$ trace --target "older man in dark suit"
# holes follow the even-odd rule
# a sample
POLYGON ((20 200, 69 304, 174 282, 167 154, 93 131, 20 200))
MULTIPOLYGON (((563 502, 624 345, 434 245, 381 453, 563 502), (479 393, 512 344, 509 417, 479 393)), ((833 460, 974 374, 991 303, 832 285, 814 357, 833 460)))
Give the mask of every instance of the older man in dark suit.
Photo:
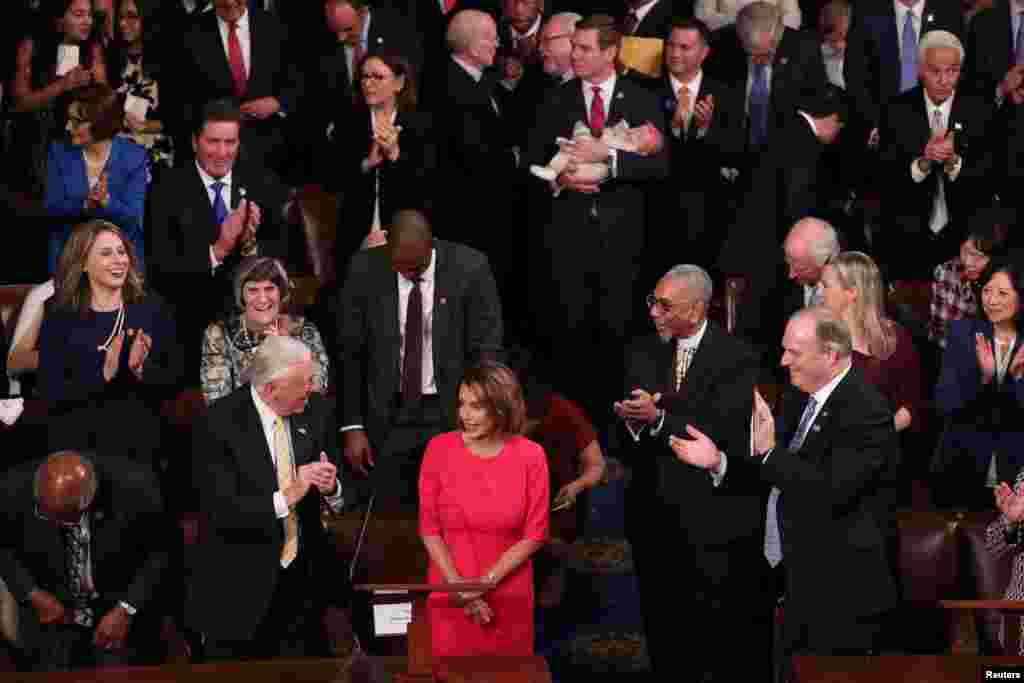
POLYGON ((431 227, 421 212, 400 210, 393 219, 387 245, 355 253, 341 292, 339 320, 341 427, 345 456, 356 472, 366 477, 373 470, 370 482, 378 494, 378 502, 415 509, 419 466, 424 446, 434 435, 455 426, 454 397, 465 368, 481 358, 495 357, 502 345, 502 317, 495 282, 485 255, 466 246, 433 238, 431 227))
POLYGON ((184 121, 193 125, 207 102, 221 98, 234 98, 240 102, 243 119, 242 135, 245 156, 283 175, 290 167, 287 118, 295 112, 302 89, 301 71, 289 49, 287 33, 277 18, 259 9, 250 10, 245 0, 213 0, 214 11, 202 15, 184 38, 180 70, 183 89, 184 121))
POLYGON ((4 473, 0 511, 4 531, 0 545, 0 577, 18 604, 18 648, 29 668, 50 671, 87 666, 138 663, 155 660, 163 612, 158 609, 156 594, 168 566, 171 525, 164 520, 159 487, 153 470, 130 460, 106 457, 96 460, 71 450, 51 454, 45 461, 4 473))
POLYGON ((877 649, 885 615, 897 604, 897 590, 888 549, 894 536, 895 522, 893 515, 899 454, 891 410, 884 398, 851 365, 852 343, 848 327, 822 307, 801 310, 789 320, 784 337, 782 366, 787 367, 794 390, 784 394, 777 419, 759 394, 755 398, 750 445, 730 453, 695 426, 669 440, 675 453, 686 462, 736 480, 759 479, 774 487, 768 502, 764 555, 772 566, 782 562, 787 574, 783 650, 785 656, 802 653, 824 655, 873 653, 877 649))
POLYGON ((294 337, 272 336, 261 344, 249 368, 246 384, 216 403, 197 425, 194 434, 193 480, 208 527, 199 555, 185 611, 190 625, 203 635, 206 657, 214 659, 327 656, 322 614, 340 577, 325 578, 326 538, 320 516, 323 506, 337 512, 342 504, 342 489, 337 476, 338 449, 332 405, 312 390, 313 361, 309 349, 294 337))
POLYGON ((288 257, 288 238, 283 212, 287 191, 271 173, 252 163, 236 163, 240 141, 240 111, 227 100, 208 104, 192 139, 196 159, 163 175, 153 189, 148 203, 147 260, 149 278, 153 288, 177 309, 178 327, 187 351, 198 353, 200 333, 231 299, 230 278, 235 267, 245 255, 288 257))
POLYGON ((761 483, 711 476, 679 461, 668 447, 668 434, 683 433, 688 425, 711 434, 726 452, 740 453, 749 448, 749 421, 759 361, 752 349, 706 318, 713 285, 706 272, 695 265, 680 265, 668 270, 648 299, 648 311, 658 335, 640 339, 627 350, 625 393, 629 397, 613 406, 621 421, 622 451, 632 471, 626 499, 627 530, 639 583, 648 649, 655 677, 662 681, 680 673, 685 680, 716 681, 765 680, 769 669, 771 603, 765 584, 767 573, 761 560, 766 489, 761 483), (702 625, 682 641, 674 636, 679 615, 702 625), (675 550, 671 559, 665 557, 659 545, 671 537, 675 550), (744 642, 745 657, 729 655, 734 642, 744 642))

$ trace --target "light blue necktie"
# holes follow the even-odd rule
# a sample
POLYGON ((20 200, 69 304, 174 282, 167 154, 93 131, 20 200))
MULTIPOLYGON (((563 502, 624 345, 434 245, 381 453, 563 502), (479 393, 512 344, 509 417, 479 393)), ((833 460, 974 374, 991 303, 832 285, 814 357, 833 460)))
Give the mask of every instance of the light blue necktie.
POLYGON ((1014 58, 1015 65, 1024 63, 1024 14, 1018 13, 1014 15, 1017 22, 1017 27, 1015 43, 1014 58))
MULTIPOLYGON (((777 566, 782 559, 782 526, 781 522, 782 512, 780 488, 772 487, 766 511, 766 527, 764 549, 765 556, 769 563, 773 567, 777 566)), ((812 395, 808 399, 796 431, 787 447, 788 452, 792 453, 799 450, 805 439, 815 413, 816 402, 812 395)))
POLYGON ((210 185, 215 194, 213 203, 213 207, 215 218, 217 225, 222 224, 227 217, 228 213, 226 205, 222 195, 222 191, 225 186, 224 182, 216 181, 210 185))
POLYGON ((755 148, 759 147, 767 141, 768 112, 769 104, 769 94, 766 71, 766 66, 762 64, 755 64, 749 99, 749 115, 750 119, 749 140, 751 147, 755 148))
POLYGON ((902 33, 901 67, 900 88, 901 93, 916 86, 918 81, 917 64, 918 41, 914 28, 914 15, 909 9, 906 13, 902 33))

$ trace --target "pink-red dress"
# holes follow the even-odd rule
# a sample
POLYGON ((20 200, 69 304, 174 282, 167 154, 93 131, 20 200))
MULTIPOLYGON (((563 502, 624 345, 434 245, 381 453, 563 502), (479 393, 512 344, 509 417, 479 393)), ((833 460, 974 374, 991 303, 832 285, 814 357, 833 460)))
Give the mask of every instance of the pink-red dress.
MULTIPOLYGON (((543 542, 547 539, 550 498, 548 469, 544 451, 539 445, 521 436, 510 437, 497 457, 485 459, 475 455, 465 446, 460 432, 449 432, 436 437, 428 444, 420 472, 420 529, 423 536, 440 536, 445 542, 460 575, 468 580, 484 576, 502 554, 519 541, 529 539, 543 542)), ((433 656, 509 655, 524 656, 533 654, 534 632, 534 603, 532 563, 528 560, 484 597, 496 617, 486 626, 477 626, 447 594, 432 594, 428 600, 428 617, 431 623, 433 656)), ((437 566, 431 561, 428 582, 445 582, 437 566)))

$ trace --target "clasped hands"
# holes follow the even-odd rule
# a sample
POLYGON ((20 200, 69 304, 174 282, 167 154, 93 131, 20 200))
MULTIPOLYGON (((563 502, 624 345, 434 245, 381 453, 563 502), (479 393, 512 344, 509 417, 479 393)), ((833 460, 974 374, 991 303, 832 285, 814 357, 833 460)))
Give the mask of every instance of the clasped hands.
POLYGON ((486 625, 494 619, 494 611, 483 598, 484 594, 493 588, 497 584, 489 574, 477 579, 468 580, 459 577, 449 583, 478 583, 489 584, 490 588, 483 591, 469 591, 453 593, 452 598, 456 603, 463 606, 464 613, 477 625, 486 625))
POLYGON ((235 210, 230 213, 221 224, 219 237, 213 246, 215 256, 219 261, 223 261, 239 242, 245 243, 256 239, 256 233, 261 221, 261 211, 257 204, 247 199, 242 199, 235 210))
POLYGON ((652 424, 656 421, 658 413, 658 403, 661 397, 660 393, 652 394, 640 388, 636 388, 630 394, 630 398, 613 404, 613 410, 619 418, 647 424, 652 424))
POLYGON ((119 369, 120 356, 126 335, 133 338, 129 353, 128 363, 129 369, 138 380, 142 381, 144 373, 144 365, 152 348, 152 337, 146 333, 142 328, 123 330, 115 336, 105 351, 103 370, 104 381, 109 382, 116 376, 119 369))
MULTIPOLYGON (((117 650, 123 647, 128 634, 132 618, 124 607, 117 605, 107 612, 97 625, 95 630, 93 642, 96 647, 108 650, 117 650)), ((70 623, 71 615, 57 597, 45 590, 37 589, 28 594, 29 600, 36 612, 39 623, 45 625, 70 623)))
POLYGON ((88 210, 94 210, 100 208, 105 208, 109 202, 108 179, 107 172, 102 172, 95 185, 90 189, 85 201, 85 208, 88 210))
MULTIPOLYGON (((669 436, 669 444, 674 453, 681 461, 702 469, 718 470, 721 464, 721 453, 716 444, 707 436, 691 425, 686 425, 686 431, 690 438, 685 438, 675 435, 669 436)), ((775 447, 775 422, 770 408, 755 387, 753 409, 751 417, 751 456, 760 458, 775 447)))
POLYGON ((610 149, 607 144, 596 138, 587 138, 571 141, 563 146, 562 151, 570 155, 570 160, 564 171, 554 180, 560 187, 586 194, 593 194, 599 192, 599 183, 585 181, 577 177, 578 165, 586 163, 599 163, 607 161, 610 156, 610 149))
POLYGON ((1004 482, 1000 482, 994 489, 994 495, 997 507, 1001 512, 1012 523, 1018 523, 1024 519, 1024 495, 1016 493, 1004 482))
POLYGON ((939 164, 943 166, 946 173, 951 173, 958 159, 954 146, 954 132, 942 130, 936 133, 931 137, 925 147, 921 158, 933 164, 939 164))
POLYGON ((324 496, 333 494, 337 485, 337 468, 328 458, 325 452, 321 452, 319 461, 307 463, 297 468, 297 476, 288 487, 282 491, 290 509, 293 507, 314 487, 324 496))
POLYGON ((371 168, 376 167, 385 159, 392 162, 397 161, 400 156, 399 137, 402 127, 393 125, 387 122, 375 122, 373 137, 369 154, 367 158, 367 165, 371 168))

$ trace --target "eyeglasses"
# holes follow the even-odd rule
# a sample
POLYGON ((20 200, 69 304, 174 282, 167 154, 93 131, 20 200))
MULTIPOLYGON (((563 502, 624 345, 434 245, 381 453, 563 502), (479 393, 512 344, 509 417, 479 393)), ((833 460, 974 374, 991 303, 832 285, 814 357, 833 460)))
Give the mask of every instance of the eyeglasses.
POLYGON ((383 82, 391 79, 391 76, 384 75, 378 74, 366 73, 360 74, 360 79, 364 81, 383 82))

